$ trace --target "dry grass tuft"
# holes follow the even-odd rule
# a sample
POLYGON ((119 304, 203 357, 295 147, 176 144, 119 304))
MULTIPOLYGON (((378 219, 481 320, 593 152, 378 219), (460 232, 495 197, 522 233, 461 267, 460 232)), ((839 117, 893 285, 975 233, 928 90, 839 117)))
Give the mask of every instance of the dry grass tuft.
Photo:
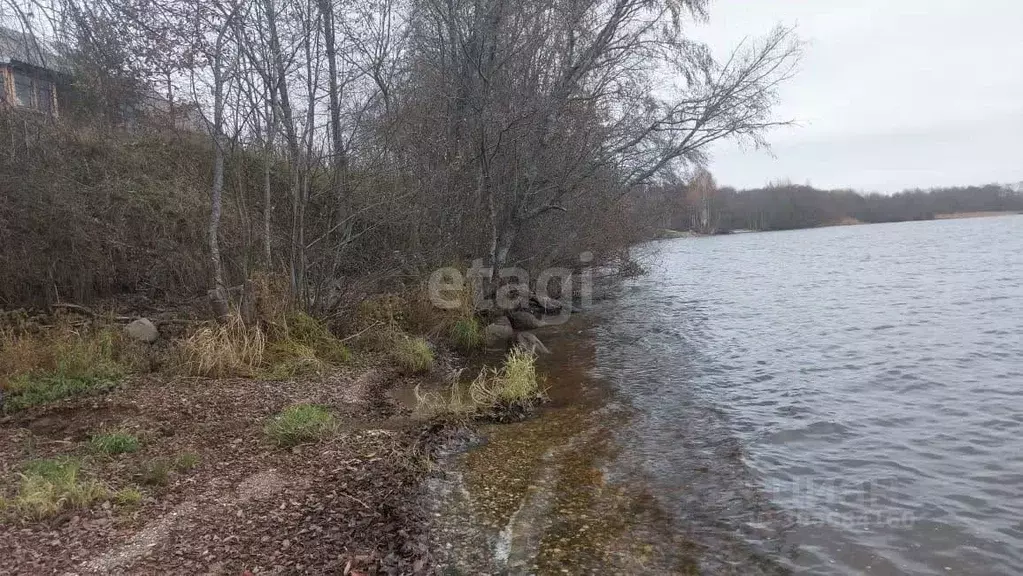
POLYGON ((246 326, 239 315, 233 314, 223 323, 205 325, 186 338, 178 342, 179 369, 189 375, 217 378, 232 377, 251 377, 262 364, 266 345, 266 336, 261 328, 246 326))
POLYGON ((356 327, 360 329, 379 324, 386 326, 400 327, 404 326, 408 318, 409 312, 408 300, 402 295, 390 293, 371 296, 365 299, 360 303, 356 312, 356 327))
POLYGON ((546 394, 541 387, 541 380, 535 370, 535 355, 530 352, 517 348, 509 353, 500 369, 483 369, 472 383, 466 388, 458 382, 452 384, 447 395, 436 392, 423 392, 418 386, 415 391, 417 402, 417 412, 430 417, 449 417, 462 418, 499 415, 505 412, 530 409, 536 404, 546 399, 546 394))
POLYGON ((401 372, 405 374, 416 374, 428 372, 433 369, 435 360, 433 351, 428 341, 423 338, 404 335, 394 341, 392 352, 392 357, 401 372))
POLYGON ((4 407, 5 411, 12 412, 73 396, 107 390, 141 363, 139 348, 125 338, 115 326, 78 327, 62 322, 54 326, 31 331, 0 330, 0 385, 9 395, 4 407))
POLYGON ((446 394, 438 391, 423 391, 420 385, 416 386, 414 390, 416 401, 416 413, 429 418, 441 418, 459 420, 469 419, 480 412, 480 407, 473 403, 464 385, 455 378, 446 394))
POLYGON ((536 371, 535 362, 536 356, 531 352, 515 347, 509 353, 500 369, 494 370, 483 370, 469 388, 470 397, 474 404, 491 408, 504 408, 515 407, 530 408, 537 402, 546 398, 546 394, 541 387, 541 383, 536 371))
POLYGON ((432 336, 443 335, 448 331, 455 318, 451 311, 438 308, 429 298, 426 286, 411 288, 400 293, 389 293, 372 296, 362 301, 356 310, 354 328, 360 330, 376 325, 383 326, 385 331, 428 335, 432 336))
POLYGON ((39 334, 24 334, 19 336, 11 329, 0 329, 0 375, 9 378, 22 374, 27 374, 39 370, 54 369, 56 365, 56 342, 39 334))
POLYGON ((185 473, 195 468, 200 463, 200 457, 193 453, 183 453, 173 458, 167 457, 160 457, 154 458, 142 464, 136 476, 140 483, 151 486, 165 486, 170 483, 175 473, 185 473))
POLYGON ((131 487, 125 487, 112 494, 112 500, 123 506, 136 506, 142 502, 143 494, 139 488, 133 486, 131 487))
POLYGON ((299 376, 322 372, 351 361, 351 353, 324 323, 300 311, 292 310, 289 297, 280 293, 280 283, 268 277, 257 277, 254 281, 255 316, 247 324, 240 313, 234 313, 224 322, 204 325, 186 338, 178 342, 178 367, 186 374, 213 378, 234 377, 258 377, 271 380, 284 380, 299 376))
POLYGON ((155 458, 143 464, 139 476, 140 481, 144 484, 151 486, 165 486, 170 483, 171 475, 174 470, 174 464, 169 458, 155 458))
POLYGON ((271 362, 270 366, 259 372, 259 379, 271 381, 284 381, 299 377, 322 374, 330 369, 331 365, 319 359, 307 349, 295 348, 284 349, 275 346, 272 352, 274 357, 278 359, 271 362))
POLYGON ((335 366, 351 362, 351 354, 347 347, 321 322, 302 312, 296 312, 284 317, 271 333, 271 342, 267 353, 268 368, 262 373, 266 379, 279 380, 314 373, 321 373, 335 366))
POLYGON ((250 279, 250 284, 253 289, 251 296, 255 307, 255 315, 261 324, 268 327, 267 331, 272 332, 274 328, 284 322, 293 304, 293 299, 290 293, 289 280, 285 276, 268 274, 263 272, 256 272, 250 279))
POLYGON ((191 470, 198 466, 201 460, 200 456, 194 453, 186 452, 180 454, 174 459, 173 466, 178 472, 186 472, 191 470))

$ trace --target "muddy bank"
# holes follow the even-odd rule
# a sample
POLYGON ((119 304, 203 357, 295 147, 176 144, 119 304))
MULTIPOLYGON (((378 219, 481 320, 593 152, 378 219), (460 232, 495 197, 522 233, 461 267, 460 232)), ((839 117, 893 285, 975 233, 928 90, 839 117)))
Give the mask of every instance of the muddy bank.
POLYGON ((591 372, 594 363, 593 316, 582 314, 565 325, 540 329, 538 334, 554 353, 538 360, 551 402, 522 421, 501 424, 433 425, 414 414, 416 385, 443 389, 460 368, 465 378, 501 361, 501 350, 467 360, 445 356, 429 376, 402 377, 386 358, 370 358, 327 375, 289 380, 174 378, 156 374, 130 378, 105 394, 62 401, 20 412, 0 420, 0 494, 10 501, 20 488, 21 475, 30 462, 72 459, 81 464, 80 477, 104 485, 111 497, 40 520, 17 518, 0 524, 0 538, 6 545, 3 574, 295 573, 396 574, 596 573, 611 567, 630 573, 694 573, 693 544, 675 534, 660 509, 641 484, 614 476, 606 465, 618 456, 614 433, 633 416, 591 372), (318 441, 283 449, 268 441, 264 428, 268 420, 296 403, 326 407, 337 417, 339 431, 318 441), (97 454, 89 441, 99 433, 116 430, 139 439, 139 449, 116 455, 97 454), (132 502, 113 495, 137 490, 132 502))
POLYGON ((607 386, 592 374, 594 360, 593 317, 574 317, 568 324, 539 331, 554 353, 541 358, 538 366, 545 373, 551 402, 533 417, 522 422, 482 426, 460 445, 449 445, 427 483, 434 561, 442 573, 571 574, 604 573, 608 568, 629 573, 662 574, 697 573, 697 546, 676 531, 641 483, 614 477, 607 464, 616 458, 615 431, 633 416, 628 407, 616 401, 607 386))

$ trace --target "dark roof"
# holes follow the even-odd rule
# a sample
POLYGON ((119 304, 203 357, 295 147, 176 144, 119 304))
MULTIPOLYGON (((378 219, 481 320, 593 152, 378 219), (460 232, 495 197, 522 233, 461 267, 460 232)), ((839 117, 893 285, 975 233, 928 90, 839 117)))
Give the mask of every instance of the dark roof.
POLYGON ((54 71, 63 71, 67 68, 60 57, 47 42, 33 35, 9 28, 0 26, 0 63, 9 64, 25 64, 54 71))

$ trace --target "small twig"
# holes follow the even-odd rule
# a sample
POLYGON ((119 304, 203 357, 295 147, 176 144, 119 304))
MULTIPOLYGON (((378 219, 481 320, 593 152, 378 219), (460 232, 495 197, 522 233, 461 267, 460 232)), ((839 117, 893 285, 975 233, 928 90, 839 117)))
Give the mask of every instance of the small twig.
POLYGON ((355 338, 382 323, 381 321, 377 321, 372 324, 366 328, 354 334, 344 338, 339 341, 342 343, 347 342, 347 341, 355 338))
POLYGON ((367 509, 371 509, 371 507, 367 504, 361 500, 345 492, 338 491, 339 494, 356 502, 360 504, 367 509))
POLYGON ((82 313, 91 317, 95 318, 97 315, 93 310, 85 306, 69 303, 57 303, 52 305, 55 308, 61 308, 76 311, 82 313))
MULTIPOLYGON (((54 308, 59 308, 78 312, 94 319, 101 316, 91 309, 85 306, 71 303, 56 303, 51 306, 54 308)), ((131 322, 135 320, 135 317, 127 316, 113 316, 112 319, 118 322, 131 322)))

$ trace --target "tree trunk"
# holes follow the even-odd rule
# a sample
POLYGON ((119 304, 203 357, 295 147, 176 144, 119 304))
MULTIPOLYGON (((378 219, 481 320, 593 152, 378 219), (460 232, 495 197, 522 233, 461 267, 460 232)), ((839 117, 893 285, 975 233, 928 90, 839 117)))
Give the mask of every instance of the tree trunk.
POLYGON ((329 131, 332 145, 331 184, 336 205, 335 220, 334 226, 342 232, 342 244, 347 239, 348 235, 343 224, 348 215, 346 191, 347 179, 347 156, 341 131, 340 86, 338 76, 337 53, 334 20, 334 13, 331 0, 318 0, 323 26, 326 58, 328 66, 329 113, 329 131))
POLYGON ((212 288, 209 293, 214 314, 219 318, 224 318, 229 314, 228 300, 219 242, 219 230, 222 212, 222 202, 225 170, 224 133, 225 83, 223 65, 223 41, 227 30, 226 26, 218 35, 215 47, 216 53, 212 63, 214 105, 212 126, 210 130, 214 146, 213 178, 211 190, 211 209, 208 230, 212 276, 212 288))
POLYGON ((273 269, 272 256, 271 224, 272 204, 271 172, 273 157, 273 148, 277 125, 277 99, 276 92, 271 89, 270 91, 268 122, 264 155, 264 200, 263 231, 264 243, 263 247, 265 268, 268 273, 273 269))
POLYGON ((220 134, 216 134, 215 139, 214 152, 213 181, 211 193, 211 210, 208 230, 213 287, 210 293, 211 305, 216 316, 221 317, 228 315, 227 295, 219 243, 219 230, 222 208, 222 196, 224 180, 224 153, 220 134))

